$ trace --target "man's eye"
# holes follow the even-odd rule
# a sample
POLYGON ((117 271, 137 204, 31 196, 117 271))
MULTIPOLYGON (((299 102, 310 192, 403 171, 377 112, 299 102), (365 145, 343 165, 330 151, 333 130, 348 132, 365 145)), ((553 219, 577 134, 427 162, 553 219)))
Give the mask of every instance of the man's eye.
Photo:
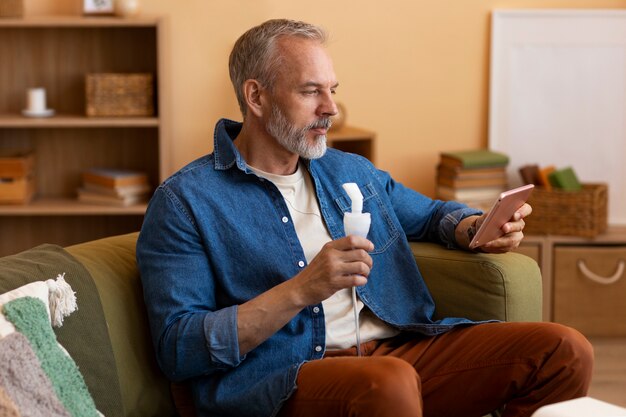
POLYGON ((306 90, 305 89, 304 94, 309 95, 313 95, 317 94, 317 90, 306 90))

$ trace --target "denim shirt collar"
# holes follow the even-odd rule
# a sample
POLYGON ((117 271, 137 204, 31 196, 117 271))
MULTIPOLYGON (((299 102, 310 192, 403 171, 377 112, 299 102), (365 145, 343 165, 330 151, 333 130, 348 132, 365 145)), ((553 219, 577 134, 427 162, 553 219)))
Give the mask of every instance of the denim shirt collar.
POLYGON ((234 141, 239 134, 242 128, 242 123, 226 119, 220 119, 217 123, 214 132, 214 166, 216 170, 225 170, 230 169, 235 163, 241 171, 246 171, 246 163, 242 156, 234 144, 234 141))
MULTIPOLYGON (((215 170, 225 170, 229 169, 236 164, 239 169, 247 173, 252 173, 243 157, 235 145, 234 142, 241 131, 243 123, 223 118, 217 122, 214 133, 214 166, 215 170)), ((305 166, 310 170, 311 160, 303 159, 305 166)))

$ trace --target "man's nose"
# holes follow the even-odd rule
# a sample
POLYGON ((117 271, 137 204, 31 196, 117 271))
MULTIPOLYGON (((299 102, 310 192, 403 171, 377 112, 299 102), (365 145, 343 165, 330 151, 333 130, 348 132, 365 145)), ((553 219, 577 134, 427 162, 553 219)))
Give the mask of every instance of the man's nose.
POLYGON ((330 92, 325 94, 322 102, 319 107, 319 111, 323 117, 330 117, 338 114, 338 109, 334 100, 330 92))

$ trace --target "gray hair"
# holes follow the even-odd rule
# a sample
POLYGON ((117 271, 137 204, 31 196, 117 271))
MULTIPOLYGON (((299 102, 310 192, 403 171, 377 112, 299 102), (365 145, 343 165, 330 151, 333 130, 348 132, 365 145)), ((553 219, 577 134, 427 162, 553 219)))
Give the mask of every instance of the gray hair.
POLYGON ((243 90, 243 85, 246 80, 253 79, 257 80, 262 86, 271 90, 274 84, 278 70, 280 66, 282 57, 276 53, 277 40, 282 37, 297 37, 314 40, 324 44, 327 37, 324 30, 316 26, 304 22, 284 19, 272 19, 248 30, 236 41, 229 58, 229 73, 237 98, 242 115, 246 117, 246 103, 243 90))

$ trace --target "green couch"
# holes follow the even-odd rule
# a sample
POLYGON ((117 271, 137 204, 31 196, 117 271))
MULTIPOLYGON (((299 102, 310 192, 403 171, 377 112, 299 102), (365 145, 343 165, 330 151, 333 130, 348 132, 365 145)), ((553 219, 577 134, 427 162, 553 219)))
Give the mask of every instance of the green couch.
MULTIPOLYGON (((52 245, 43 245, 15 255, 0 258, 0 293, 16 288, 28 282, 53 278, 60 273, 66 273, 65 278, 77 294, 78 308, 56 332, 59 340, 77 362, 99 410, 109 417, 120 416, 159 416, 176 415, 168 382, 158 369, 149 335, 143 303, 141 287, 135 260, 135 246, 137 232, 79 244, 65 248, 52 245)), ((436 301, 436 316, 463 316, 475 319, 498 319, 510 321, 537 321, 541 319, 541 276, 536 263, 528 257, 514 253, 503 255, 474 254, 448 250, 432 244, 414 243, 412 249, 436 301)))

